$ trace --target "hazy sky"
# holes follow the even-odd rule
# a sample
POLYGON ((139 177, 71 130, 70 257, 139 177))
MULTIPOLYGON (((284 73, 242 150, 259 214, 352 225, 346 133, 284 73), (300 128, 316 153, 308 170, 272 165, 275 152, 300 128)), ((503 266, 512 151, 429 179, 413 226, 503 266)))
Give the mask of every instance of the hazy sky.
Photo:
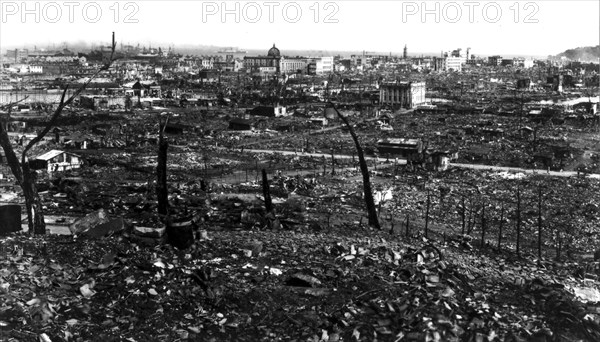
POLYGON ((470 47, 472 55, 515 54, 544 56, 561 52, 566 49, 600 44, 599 0, 581 1, 556 0, 536 1, 497 0, 493 1, 372 1, 365 0, 309 1, 167 1, 151 0, 121 1, 112 0, 82 1, 68 0, 56 1, 13 1, 0 0, 0 49, 2 54, 10 47, 36 44, 38 47, 59 46, 64 42, 108 43, 112 31, 116 32, 117 42, 158 46, 189 44, 234 46, 244 49, 269 49, 274 42, 284 54, 286 50, 359 50, 400 53, 406 43, 410 52, 436 52, 470 47))

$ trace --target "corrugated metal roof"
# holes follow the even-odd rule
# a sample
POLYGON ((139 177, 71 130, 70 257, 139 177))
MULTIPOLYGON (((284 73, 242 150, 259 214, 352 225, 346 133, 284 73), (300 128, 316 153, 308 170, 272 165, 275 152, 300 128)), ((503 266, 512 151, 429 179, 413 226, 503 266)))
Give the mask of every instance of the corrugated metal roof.
POLYGON ((52 159, 61 154, 65 152, 64 151, 58 150, 51 150, 35 158, 35 159, 39 160, 43 160, 47 161, 52 159))

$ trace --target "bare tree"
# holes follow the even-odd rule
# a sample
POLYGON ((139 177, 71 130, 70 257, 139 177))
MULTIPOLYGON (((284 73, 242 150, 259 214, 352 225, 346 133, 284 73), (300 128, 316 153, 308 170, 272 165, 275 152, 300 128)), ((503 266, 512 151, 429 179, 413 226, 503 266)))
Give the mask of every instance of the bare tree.
POLYGON ((360 167, 363 178, 363 187, 365 202, 367 209, 369 225, 381 230, 379 222, 376 208, 371 187, 369 171, 366 161, 364 157, 364 153, 357 136, 353 128, 346 117, 342 115, 334 105, 330 102, 329 104, 336 112, 338 116, 344 123, 349 130, 356 147, 360 167))
MULTIPOLYGON (((54 111, 43 130, 37 134, 37 136, 28 143, 21 153, 21 158, 19 159, 12 145, 2 122, 0 122, 0 143, 5 153, 8 164, 17 182, 22 189, 27 211, 29 232, 33 234, 45 234, 46 229, 45 224, 41 200, 38 193, 35 182, 35 175, 29 166, 27 154, 35 145, 43 139, 50 130, 54 127, 64 108, 70 105, 81 93, 101 72, 109 70, 114 59, 114 55, 116 46, 115 36, 113 31, 112 40, 112 48, 109 60, 99 69, 84 83, 67 98, 68 85, 64 89, 58 106, 54 111)), ((2 107, 8 109, 9 117, 14 104, 23 100, 19 100, 2 107)))

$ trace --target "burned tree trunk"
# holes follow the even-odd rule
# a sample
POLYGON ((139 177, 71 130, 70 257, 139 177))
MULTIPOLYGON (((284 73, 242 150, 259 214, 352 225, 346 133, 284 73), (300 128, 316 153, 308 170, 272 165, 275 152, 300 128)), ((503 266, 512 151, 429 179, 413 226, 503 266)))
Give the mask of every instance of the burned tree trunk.
POLYGON ((262 184, 263 192, 265 203, 265 208, 267 212, 268 213, 272 212, 272 200, 270 194, 270 189, 268 181, 267 174, 265 169, 262 169, 262 184))
POLYGON ((167 161, 168 147, 169 145, 167 140, 164 136, 164 130, 168 122, 168 117, 165 121, 164 125, 159 122, 159 137, 158 146, 157 169, 157 183, 156 187, 158 206, 158 213, 161 215, 167 216, 169 210, 167 180, 167 161))
POLYGON ((341 114, 334 105, 329 103, 336 112, 338 116, 344 123, 349 130, 350 133, 354 142, 359 160, 360 167, 363 178, 363 188, 366 206, 368 215, 369 225, 378 229, 381 229, 378 218, 375 204, 371 187, 369 171, 366 161, 364 157, 364 153, 357 136, 353 128, 348 121, 346 117, 341 114))
POLYGON ((45 230, 46 230, 44 217, 41 200, 37 191, 35 181, 35 177, 30 169, 28 164, 23 164, 23 182, 21 185, 25 199, 26 208, 28 215, 28 226, 33 228, 33 234, 45 234, 45 230))
POLYGON ((486 227, 485 208, 485 203, 484 203, 482 208, 481 223, 481 230, 482 228, 481 236, 481 248, 484 249, 485 245, 485 239, 486 227))
POLYGON ((30 231, 34 234, 45 234, 45 224, 41 201, 36 188, 34 175, 29 167, 27 160, 24 157, 24 163, 20 163, 18 158, 12 146, 7 133, 4 128, 4 125, 0 123, 0 144, 5 152, 6 161, 15 177, 17 182, 22 189, 25 198, 26 210, 28 217, 28 226, 30 231))

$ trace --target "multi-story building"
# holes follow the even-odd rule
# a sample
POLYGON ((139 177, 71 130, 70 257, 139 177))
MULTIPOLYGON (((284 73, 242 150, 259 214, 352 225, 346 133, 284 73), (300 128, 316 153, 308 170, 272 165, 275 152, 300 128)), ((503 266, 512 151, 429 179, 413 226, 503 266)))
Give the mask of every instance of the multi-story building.
POLYGON ((248 56, 244 57, 244 66, 252 72, 268 70, 270 71, 274 69, 275 73, 282 74, 308 73, 319 74, 333 72, 334 63, 333 62, 333 57, 289 57, 281 56, 280 50, 274 46, 268 51, 267 56, 248 56))
POLYGON ((394 83, 384 83, 380 85, 380 95, 379 100, 380 104, 384 104, 394 106, 398 106, 404 108, 412 108, 426 102, 425 97, 426 90, 425 86, 425 82, 398 82, 394 83))
POLYGON ((308 58, 308 74, 322 74, 329 73, 334 71, 334 61, 333 57, 316 57, 312 58, 308 58))
POLYGON ((495 56, 489 56, 488 59, 488 64, 492 66, 497 66, 501 65, 503 60, 502 56, 497 55, 495 56))
POLYGON ((532 68, 534 64, 534 62, 532 59, 518 58, 514 58, 514 65, 518 67, 525 68, 532 68))
POLYGON ((256 71, 260 68, 275 68, 276 72, 279 73, 281 65, 280 66, 281 56, 279 49, 274 45, 268 52, 267 56, 244 56, 244 67, 252 71, 256 71))
POLYGON ((17 63, 21 62, 25 59, 27 59, 29 55, 29 51, 26 49, 17 49, 13 50, 7 50, 6 55, 9 62, 13 62, 17 63))
POLYGON ((299 72, 306 73, 308 62, 307 58, 297 57, 281 57, 280 61, 280 65, 279 69, 281 73, 288 74, 294 74, 299 72))
POLYGON ((461 72, 463 64, 466 64, 466 58, 462 57, 449 57, 435 57, 433 62, 434 70, 441 71, 452 71, 461 72))
POLYGON ((319 74, 328 73, 333 72, 334 58, 332 57, 317 57, 319 58, 315 58, 316 66, 316 73, 319 74))
POLYGON ((462 65, 466 63, 466 58, 462 57, 458 57, 454 56, 455 57, 446 57, 445 59, 444 66, 444 70, 447 71, 452 71, 461 72, 462 70, 462 65))
POLYGON ((523 68, 529 68, 533 67, 533 60, 526 60, 525 58, 519 57, 521 58, 503 59, 502 58, 501 65, 504 66, 511 66, 523 68))
POLYGON ((214 59, 212 58, 203 58, 201 61, 201 67, 204 69, 212 69, 214 65, 214 59))

